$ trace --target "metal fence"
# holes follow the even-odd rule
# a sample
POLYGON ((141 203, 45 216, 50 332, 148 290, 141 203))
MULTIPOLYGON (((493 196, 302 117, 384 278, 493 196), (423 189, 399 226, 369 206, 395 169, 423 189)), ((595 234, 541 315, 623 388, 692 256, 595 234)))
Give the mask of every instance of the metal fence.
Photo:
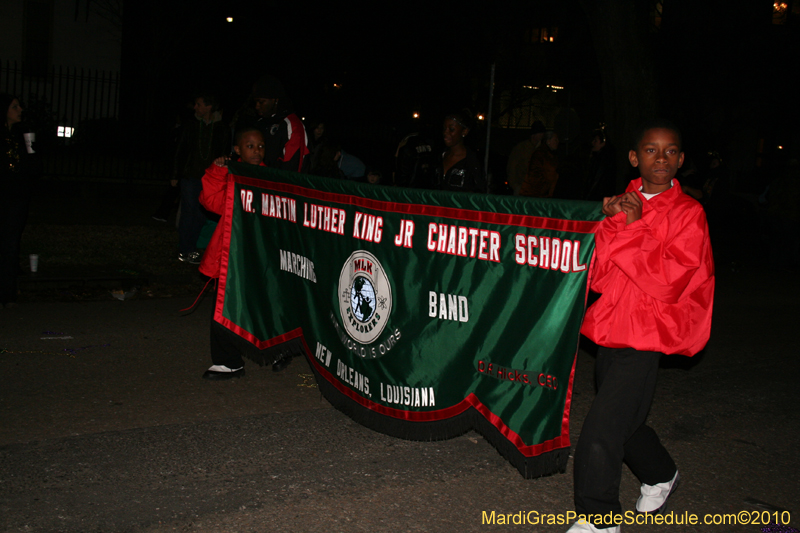
POLYGON ((23 106, 25 125, 36 134, 35 148, 41 157, 46 175, 96 178, 161 179, 168 175, 169 164, 165 157, 145 159, 125 140, 126 136, 120 118, 120 72, 107 72, 80 68, 52 67, 46 76, 30 76, 15 62, 0 63, 0 90, 19 97, 23 106))

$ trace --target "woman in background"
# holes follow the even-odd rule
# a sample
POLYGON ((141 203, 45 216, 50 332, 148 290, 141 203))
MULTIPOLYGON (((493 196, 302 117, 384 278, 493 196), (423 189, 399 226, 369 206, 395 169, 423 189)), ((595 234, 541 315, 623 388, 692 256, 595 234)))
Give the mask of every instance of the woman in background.
POLYGON ((20 241, 27 219, 32 189, 32 185, 35 174, 31 166, 32 146, 26 146, 26 140, 21 129, 22 114, 23 110, 18 99, 11 95, 0 92, 0 109, 5 111, 3 124, 0 128, 0 307, 9 308, 14 306, 17 298, 17 278, 19 271, 19 261, 20 241))
POLYGON ((474 152, 467 147, 464 142, 465 137, 469 134, 471 126, 471 115, 465 111, 446 115, 443 126, 443 140, 447 149, 442 155, 442 162, 437 172, 437 176, 440 189, 451 191, 484 192, 486 188, 484 175, 479 161, 474 152))

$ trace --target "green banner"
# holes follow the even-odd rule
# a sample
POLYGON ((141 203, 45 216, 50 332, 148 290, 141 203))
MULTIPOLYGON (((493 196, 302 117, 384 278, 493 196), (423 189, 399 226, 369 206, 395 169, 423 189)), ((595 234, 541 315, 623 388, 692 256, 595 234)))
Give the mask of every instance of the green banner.
POLYGON ((585 310, 588 274, 594 246, 593 231, 602 216, 597 203, 522 198, 383 187, 315 177, 232 163, 226 211, 222 219, 225 247, 215 319, 263 350, 290 346, 307 355, 323 393, 332 404, 368 427, 404 438, 426 440, 448 438, 475 428, 528 478, 565 470, 569 449, 569 407, 580 326, 585 310))

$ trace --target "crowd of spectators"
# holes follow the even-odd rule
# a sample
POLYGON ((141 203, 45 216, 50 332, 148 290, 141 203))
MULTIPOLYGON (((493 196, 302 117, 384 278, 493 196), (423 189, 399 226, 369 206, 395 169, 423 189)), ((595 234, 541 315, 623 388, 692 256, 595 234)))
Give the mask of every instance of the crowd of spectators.
MULTIPOLYGON (((264 164, 269 167, 328 178, 388 186, 602 202, 603 198, 621 193, 625 183, 633 176, 624 175, 629 165, 619 166, 629 147, 615 147, 608 141, 608 133, 602 124, 588 135, 560 137, 553 125, 535 119, 522 138, 514 142, 507 136, 504 143, 511 147, 507 152, 500 148, 490 152, 489 161, 481 147, 485 127, 470 110, 464 109, 445 115, 438 124, 417 125, 398 142, 382 151, 394 155, 388 158, 364 149, 359 140, 341 134, 345 128, 321 114, 307 118, 298 116, 281 81, 270 75, 263 75, 255 81, 245 102, 228 117, 223 111, 213 93, 199 93, 193 101, 193 118, 183 119, 178 135, 173 185, 181 185, 170 190, 154 219, 166 220, 180 189, 179 259, 193 263, 200 262, 199 248, 206 244, 216 217, 205 211, 193 200, 198 196, 202 172, 214 158, 232 153, 232 140, 237 130, 252 126, 261 131, 265 141, 264 164), (209 229, 198 238, 198 233, 204 226, 209 229)), ((685 192, 701 202, 706 210, 712 230, 726 228, 725 220, 731 209, 730 178, 719 152, 687 150, 687 160, 678 177, 685 192)), ((785 234, 782 228, 794 226, 796 218, 790 194, 775 194, 776 185, 771 193, 762 195, 762 200, 770 199, 770 207, 763 210, 764 226, 770 228, 770 234, 785 234)), ((787 178, 778 181, 782 191, 793 180, 787 178)), ((792 176, 792 171, 780 175, 792 176)))
MULTIPOLYGON (((384 148, 388 157, 365 150, 358 140, 339 134, 346 130, 321 114, 309 119, 299 117, 282 82, 267 73, 254 82, 244 103, 228 114, 214 92, 198 91, 187 106, 187 113, 176 113, 173 141, 174 167, 170 183, 153 218, 165 223, 177 208, 178 245, 177 259, 198 265, 218 217, 200 206, 201 179, 206 168, 219 156, 232 156, 235 132, 252 126, 262 133, 265 144, 264 164, 268 167, 354 182, 425 189, 595 201, 618 194, 628 177, 620 174, 619 159, 628 152, 627 147, 613 147, 603 126, 588 135, 561 141, 552 126, 536 119, 521 139, 506 143, 511 149, 492 151, 487 165, 485 152, 480 147, 485 125, 477 123, 475 114, 466 109, 447 114, 438 124, 418 125, 395 143, 384 148)), ((18 98, 4 94, 0 104, 6 111, 2 132, 3 179, 2 240, 2 306, 14 304, 19 246, 37 166, 34 151, 22 119, 22 104, 18 98)), ((678 176, 684 192, 698 200, 705 207, 713 234, 729 230, 733 212, 743 209, 733 192, 733 178, 719 152, 687 149, 686 162, 678 176)), ((797 234, 797 161, 791 158, 782 171, 777 171, 760 198, 760 225, 772 239, 772 262, 778 264, 785 236, 797 234)), ((798 264, 796 238, 787 239, 792 243, 791 265, 798 264)))

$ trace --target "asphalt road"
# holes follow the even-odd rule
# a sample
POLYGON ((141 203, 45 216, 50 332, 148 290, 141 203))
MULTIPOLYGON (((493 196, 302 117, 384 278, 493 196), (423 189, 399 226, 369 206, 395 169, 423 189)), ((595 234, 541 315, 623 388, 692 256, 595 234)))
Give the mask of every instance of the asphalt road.
MULTIPOLYGON (((298 358, 281 374, 250 364, 245 379, 212 384, 199 378, 206 366, 210 301, 205 300, 193 314, 181 316, 191 298, 142 299, 126 301, 25 302, 0 314, 0 362, 4 371, 0 396, 0 530, 13 532, 457 531, 511 530, 566 531, 565 525, 513 525, 515 512, 564 513, 572 509, 571 462, 566 474, 526 481, 476 432, 443 442, 409 442, 381 435, 357 425, 322 400, 306 362, 298 358), (511 525, 496 524, 499 514, 510 515, 511 525), (483 521, 495 511, 495 525, 483 521)), ((792 525, 800 529, 800 461, 795 447, 800 439, 797 384, 800 372, 795 343, 798 320, 798 282, 792 274, 720 273, 712 342, 698 359, 665 359, 650 420, 679 464, 683 483, 669 506, 676 513, 740 513, 767 518, 788 510, 792 525)), ((593 394, 593 357, 581 350, 576 377, 571 432, 574 443, 593 394)), ((761 531, 761 525, 629 526, 624 531, 761 531)), ((638 481, 625 470, 622 486, 622 499, 632 507, 638 493, 638 481)))

